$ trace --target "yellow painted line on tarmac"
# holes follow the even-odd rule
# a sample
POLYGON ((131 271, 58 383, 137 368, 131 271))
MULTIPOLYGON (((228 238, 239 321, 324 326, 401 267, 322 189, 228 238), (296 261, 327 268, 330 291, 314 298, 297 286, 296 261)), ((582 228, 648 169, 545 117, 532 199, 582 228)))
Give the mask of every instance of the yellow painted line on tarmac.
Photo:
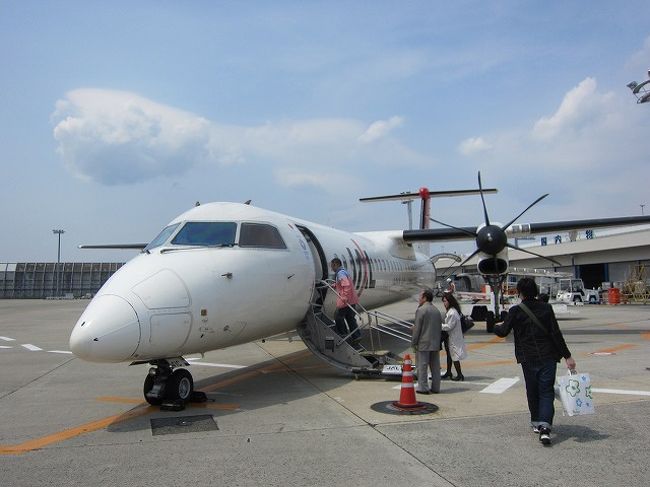
POLYGON ((223 410, 232 411, 240 409, 240 405, 235 403, 218 403, 207 402, 203 403, 191 404, 191 408, 205 408, 210 409, 223 410))
POLYGON ((601 349, 590 353, 613 353, 624 350, 634 348, 638 347, 637 346, 636 344, 623 344, 612 347, 603 349, 601 349))
MULTIPOLYGON (((14 445, 0 445, 0 455, 16 455, 39 449, 52 444, 57 443, 88 433, 103 429, 109 426, 133 419, 148 414, 159 411, 158 407, 146 406, 144 402, 138 399, 114 396, 103 396, 96 398, 98 401, 109 402, 113 403, 142 404, 142 406, 127 412, 111 416, 72 428, 14 445)), ((206 403, 191 404, 190 408, 205 408, 230 411, 238 410, 241 405, 233 403, 206 403)))
POLYGON ((485 361, 462 361, 461 364, 463 368, 467 368, 486 367, 490 366, 511 365, 516 365, 515 359, 509 359, 507 360, 485 361))
MULTIPOLYGON (((149 406, 140 399, 128 398, 116 396, 102 396, 97 398, 98 401, 141 405, 127 412, 111 416, 72 428, 14 445, 0 445, 0 455, 16 455, 39 449, 52 444, 61 442, 81 435, 103 429, 109 426, 161 410, 157 407, 149 406)), ((287 364, 301 359, 310 354, 305 350, 287 358, 280 362, 272 364, 266 367, 251 370, 231 378, 220 381, 200 389, 206 392, 212 391, 247 379, 257 375, 289 370, 287 364)), ((222 410, 239 410, 240 404, 216 403, 200 403, 191 405, 192 407, 207 408, 222 410)))
POLYGON ((147 405, 143 400, 139 399, 125 397, 113 396, 102 396, 96 398, 97 401, 114 403, 131 404, 138 404, 147 405))
POLYGON ((116 424, 148 414, 157 410, 156 408, 150 406, 133 409, 127 412, 111 416, 72 428, 14 445, 0 445, 0 455, 16 455, 39 449, 52 444, 57 443, 88 433, 103 429, 111 425, 116 424))
POLYGON ((467 345, 466 346, 467 349, 471 351, 480 349, 496 344, 505 342, 505 338, 495 336, 486 342, 476 343, 471 343, 467 345))

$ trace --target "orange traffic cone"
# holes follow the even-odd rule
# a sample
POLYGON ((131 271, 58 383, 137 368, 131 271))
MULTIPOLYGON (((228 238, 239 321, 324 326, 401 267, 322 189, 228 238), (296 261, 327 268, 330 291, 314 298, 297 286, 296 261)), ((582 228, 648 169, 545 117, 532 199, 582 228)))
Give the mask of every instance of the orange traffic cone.
POLYGON ((399 408, 413 408, 422 406, 417 402, 415 392, 413 379, 412 362, 410 354, 406 354, 404 358, 402 380, 400 392, 400 400, 393 402, 393 405, 399 408))

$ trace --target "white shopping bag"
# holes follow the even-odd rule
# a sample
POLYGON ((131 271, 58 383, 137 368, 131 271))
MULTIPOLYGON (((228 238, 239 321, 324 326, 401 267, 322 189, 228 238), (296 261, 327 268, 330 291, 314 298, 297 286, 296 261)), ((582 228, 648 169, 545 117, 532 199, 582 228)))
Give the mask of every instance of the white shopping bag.
POLYGON ((564 414, 570 416, 591 414, 595 413, 590 377, 588 373, 578 373, 569 371, 567 375, 558 377, 555 386, 556 397, 561 401, 564 410, 564 414))

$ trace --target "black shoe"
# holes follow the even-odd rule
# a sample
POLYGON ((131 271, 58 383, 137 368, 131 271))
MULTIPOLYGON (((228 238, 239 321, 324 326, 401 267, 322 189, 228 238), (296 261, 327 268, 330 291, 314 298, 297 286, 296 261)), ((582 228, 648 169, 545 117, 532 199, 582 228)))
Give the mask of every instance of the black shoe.
POLYGON ((417 389, 416 388, 416 393, 421 394, 429 395, 431 393, 428 391, 424 391, 417 389))
POLYGON ((452 379, 453 376, 451 372, 447 372, 443 375, 441 375, 441 379, 443 380, 448 379, 452 379))
POLYGON ((550 429, 546 427, 540 425, 539 430, 539 440, 545 445, 550 445, 551 443, 550 433, 550 429))
POLYGON ((453 381, 464 381, 464 376, 461 374, 454 377, 450 379, 453 381))

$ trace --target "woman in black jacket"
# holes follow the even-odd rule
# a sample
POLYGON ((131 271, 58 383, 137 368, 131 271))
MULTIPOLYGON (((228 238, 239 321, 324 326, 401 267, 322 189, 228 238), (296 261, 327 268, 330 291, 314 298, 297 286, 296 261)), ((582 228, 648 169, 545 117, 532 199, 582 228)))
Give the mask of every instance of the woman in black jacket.
POLYGON ((569 370, 574 370, 576 365, 560 330, 551 305, 536 299, 538 292, 537 285, 533 279, 524 277, 517 283, 517 290, 522 300, 521 304, 511 308, 504 323, 495 325, 495 333, 501 337, 506 337, 513 329, 514 335, 516 361, 521 364, 525 380, 527 397, 533 431, 539 434, 540 441, 546 445, 550 444, 550 433, 554 415, 554 386, 557 364, 563 357, 569 370))

